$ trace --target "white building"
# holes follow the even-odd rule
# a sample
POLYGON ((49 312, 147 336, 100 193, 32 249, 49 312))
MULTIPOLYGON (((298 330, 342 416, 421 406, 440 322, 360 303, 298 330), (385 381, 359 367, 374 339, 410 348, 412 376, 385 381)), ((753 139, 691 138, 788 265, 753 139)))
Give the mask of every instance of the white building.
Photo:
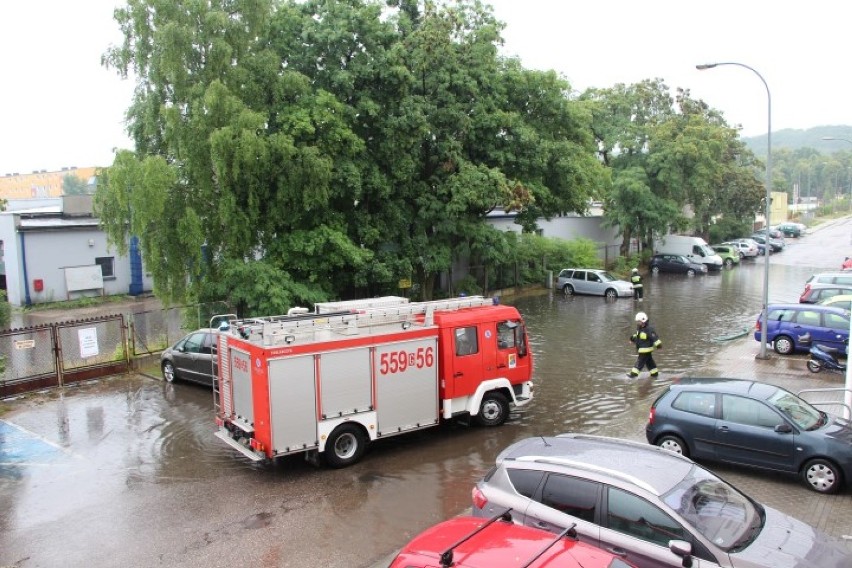
POLYGON ((2 264, 9 304, 20 307, 33 304, 68 300, 91 296, 128 294, 137 295, 152 289, 153 282, 143 269, 139 252, 134 239, 129 256, 120 256, 108 246, 105 233, 100 229, 98 219, 92 216, 92 195, 75 195, 31 200, 8 200, 8 210, 0 214, 0 242, 3 254, 2 264))

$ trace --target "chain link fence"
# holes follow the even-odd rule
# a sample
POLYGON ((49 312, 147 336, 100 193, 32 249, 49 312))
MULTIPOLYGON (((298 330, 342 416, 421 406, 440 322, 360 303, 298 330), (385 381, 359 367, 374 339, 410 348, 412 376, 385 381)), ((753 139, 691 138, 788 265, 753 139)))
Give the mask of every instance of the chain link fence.
POLYGON ((48 325, 22 329, 0 331, 0 398, 32 390, 59 385, 59 376, 55 354, 55 327, 48 325))
POLYGON ((174 307, 48 324, 26 328, 0 331, 0 398, 102 376, 128 372, 134 359, 158 353, 193 330, 208 327, 212 316, 231 312, 230 306, 224 302, 208 303, 174 307))
POLYGON ((180 339, 188 333, 196 329, 208 327, 212 316, 231 312, 230 305, 222 301, 166 308, 127 314, 129 321, 131 352, 132 356, 148 355, 160 352, 180 339))

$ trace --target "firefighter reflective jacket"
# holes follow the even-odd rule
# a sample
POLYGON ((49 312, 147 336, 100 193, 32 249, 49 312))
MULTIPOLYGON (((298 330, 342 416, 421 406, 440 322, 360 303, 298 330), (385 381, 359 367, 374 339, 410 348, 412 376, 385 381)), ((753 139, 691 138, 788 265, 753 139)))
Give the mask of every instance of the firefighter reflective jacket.
POLYGON ((637 351, 639 353, 651 353, 657 348, 661 346, 662 342, 652 327, 647 323, 632 335, 630 340, 636 345, 637 351))
POLYGON ((631 282, 634 289, 643 287, 641 274, 635 273, 634 273, 631 278, 631 282))

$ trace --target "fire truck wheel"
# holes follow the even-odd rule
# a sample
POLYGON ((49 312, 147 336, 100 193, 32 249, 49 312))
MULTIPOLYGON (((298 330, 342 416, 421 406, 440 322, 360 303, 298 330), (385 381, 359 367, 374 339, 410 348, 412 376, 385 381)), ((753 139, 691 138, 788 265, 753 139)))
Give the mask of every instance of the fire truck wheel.
POLYGON ((507 420, 509 412, 509 405, 508 401, 504 395, 498 392, 489 392, 484 395, 481 404, 479 412, 476 418, 478 423, 483 426, 497 426, 502 424, 507 420))
POLYGON ((352 424, 342 424, 335 429, 329 437, 325 449, 324 454, 326 463, 331 467, 336 468, 342 468, 353 464, 360 460, 364 452, 366 443, 363 431, 359 426, 352 424))

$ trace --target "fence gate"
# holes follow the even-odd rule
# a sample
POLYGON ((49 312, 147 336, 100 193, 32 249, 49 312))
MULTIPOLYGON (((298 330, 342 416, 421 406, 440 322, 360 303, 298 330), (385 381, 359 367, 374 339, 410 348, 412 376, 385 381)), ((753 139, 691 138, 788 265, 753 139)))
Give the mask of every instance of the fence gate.
POLYGON ((127 347, 124 320, 121 314, 81 320, 56 323, 57 355, 61 385, 111 374, 118 374, 128 372, 130 368, 130 361, 127 347))
POLYGON ((60 384, 57 362, 55 355, 56 331, 52 324, 34 327, 0 331, 0 398, 48 387, 54 387, 60 384))

